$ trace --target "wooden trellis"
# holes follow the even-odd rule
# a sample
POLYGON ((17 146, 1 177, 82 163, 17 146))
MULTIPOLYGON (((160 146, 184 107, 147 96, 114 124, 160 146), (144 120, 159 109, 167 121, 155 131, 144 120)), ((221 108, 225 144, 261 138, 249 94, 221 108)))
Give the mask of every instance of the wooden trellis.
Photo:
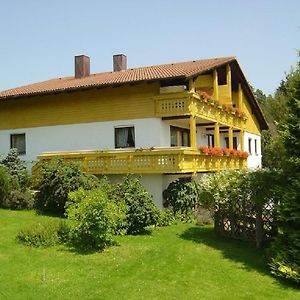
POLYGON ((225 204, 219 203, 215 213, 215 229, 219 234, 233 238, 248 241, 252 241, 256 242, 257 247, 260 247, 262 243, 266 241, 273 236, 276 231, 274 223, 274 204, 272 201, 260 206, 254 204, 249 201, 237 201, 231 205, 228 203, 225 204))

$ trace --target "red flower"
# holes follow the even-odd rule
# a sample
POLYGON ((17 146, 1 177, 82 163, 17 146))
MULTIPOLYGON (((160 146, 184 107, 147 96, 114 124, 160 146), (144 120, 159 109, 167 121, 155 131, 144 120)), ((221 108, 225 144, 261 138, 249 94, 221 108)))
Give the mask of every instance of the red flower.
POLYGON ((205 155, 208 155, 209 153, 209 148, 207 146, 203 145, 202 144, 199 148, 201 153, 205 155))

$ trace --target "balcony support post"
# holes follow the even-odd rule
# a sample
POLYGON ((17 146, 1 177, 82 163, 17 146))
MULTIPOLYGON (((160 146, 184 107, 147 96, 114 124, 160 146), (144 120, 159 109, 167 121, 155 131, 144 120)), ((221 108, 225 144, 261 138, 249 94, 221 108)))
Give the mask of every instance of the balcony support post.
POLYGON ((213 73, 213 90, 214 98, 215 100, 219 100, 218 81, 218 74, 216 68, 213 73))
POLYGON ((190 144, 191 148, 195 149, 197 148, 196 135, 196 117, 192 115, 190 117, 190 127, 189 125, 190 129, 190 144))
POLYGON ((229 149, 233 149, 233 128, 231 127, 229 127, 228 134, 229 145, 229 149))
POLYGON ((242 129, 240 132, 240 150, 243 151, 244 151, 244 132, 242 129))
POLYGON ((238 86, 238 95, 237 108, 241 110, 242 110, 242 99, 243 95, 241 83, 239 83, 238 86))
POLYGON ((232 99, 232 94, 231 79, 231 68, 229 64, 227 64, 226 67, 226 74, 227 84, 229 95, 229 99, 232 99))
POLYGON ((189 82, 189 91, 191 92, 195 92, 196 91, 195 88, 195 83, 194 79, 190 79, 189 82))
POLYGON ((220 147, 220 130, 219 126, 220 127, 218 122, 217 121, 214 125, 214 146, 216 147, 220 147))

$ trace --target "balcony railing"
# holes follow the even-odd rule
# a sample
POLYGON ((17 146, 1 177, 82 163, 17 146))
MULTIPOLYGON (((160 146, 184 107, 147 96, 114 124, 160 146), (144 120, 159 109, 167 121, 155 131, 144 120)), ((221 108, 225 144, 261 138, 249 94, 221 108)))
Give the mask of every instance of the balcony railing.
POLYGON ((198 117, 215 122, 219 122, 221 124, 243 130, 247 121, 243 118, 239 117, 232 113, 224 111, 221 106, 217 107, 208 103, 202 101, 198 93, 182 92, 180 93, 175 93, 164 95, 157 96, 155 99, 156 101, 156 115, 159 117, 187 116, 193 113, 198 117))
POLYGON ((189 148, 152 148, 148 149, 119 150, 89 151, 63 152, 48 152, 44 153, 38 157, 39 161, 34 165, 32 170, 33 174, 38 174, 41 162, 49 160, 56 157, 69 161, 77 161, 82 163, 84 171, 93 174, 124 174, 131 173, 142 174, 157 173, 155 174, 182 173, 215 172, 215 171, 240 169, 246 167, 246 159, 225 157, 214 157, 203 155, 197 150, 192 150, 189 148))

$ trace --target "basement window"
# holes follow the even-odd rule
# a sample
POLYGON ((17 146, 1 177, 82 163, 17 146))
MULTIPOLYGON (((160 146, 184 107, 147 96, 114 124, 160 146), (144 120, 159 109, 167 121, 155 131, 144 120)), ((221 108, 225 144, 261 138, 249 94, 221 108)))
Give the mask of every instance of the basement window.
POLYGON ((131 127, 116 127, 115 130, 115 148, 130 148, 135 147, 135 133, 134 126, 129 126, 131 127))
POLYGON ((26 146, 25 133, 21 133, 23 134, 11 134, 10 137, 10 148, 13 149, 13 148, 17 149, 19 155, 23 155, 26 154, 26 146))

